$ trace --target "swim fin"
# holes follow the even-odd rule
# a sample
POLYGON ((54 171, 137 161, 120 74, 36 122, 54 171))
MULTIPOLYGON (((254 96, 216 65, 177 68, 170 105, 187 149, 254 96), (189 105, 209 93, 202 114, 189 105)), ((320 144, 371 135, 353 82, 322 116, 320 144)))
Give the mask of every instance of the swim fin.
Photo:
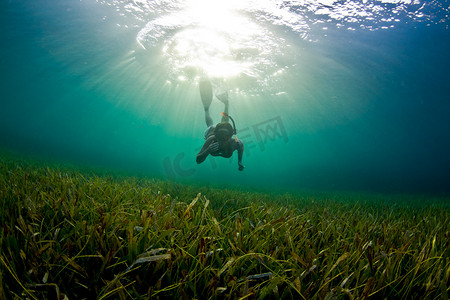
POLYGON ((210 81, 206 80, 204 80, 199 82, 200 94, 203 105, 205 109, 209 109, 211 103, 213 98, 212 87, 210 81))
POLYGON ((216 95, 216 98, 220 101, 225 104, 228 103, 228 92, 226 91, 216 95))

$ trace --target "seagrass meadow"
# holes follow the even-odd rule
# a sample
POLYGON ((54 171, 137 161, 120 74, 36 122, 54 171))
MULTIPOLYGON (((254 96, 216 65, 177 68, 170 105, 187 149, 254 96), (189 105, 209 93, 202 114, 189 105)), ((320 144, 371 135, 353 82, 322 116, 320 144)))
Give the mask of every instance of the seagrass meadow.
POLYGON ((289 299, 448 299, 450 267, 449 232, 449 205, 447 199, 400 196, 352 195, 324 193, 274 195, 208 187, 182 185, 160 180, 112 175, 54 165, 45 166, 3 156, 0 162, 1 231, 0 236, 0 299, 289 299))

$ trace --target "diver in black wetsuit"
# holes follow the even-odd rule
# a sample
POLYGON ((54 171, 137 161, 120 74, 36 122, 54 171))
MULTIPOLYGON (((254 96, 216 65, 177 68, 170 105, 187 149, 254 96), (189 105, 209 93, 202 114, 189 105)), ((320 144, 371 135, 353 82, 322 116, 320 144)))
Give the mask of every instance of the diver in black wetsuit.
POLYGON ((202 100, 205 112, 205 119, 207 127, 205 134, 205 142, 199 153, 197 155, 196 160, 198 164, 202 163, 208 155, 217 156, 221 156, 227 158, 231 157, 234 151, 238 150, 238 161, 239 171, 243 171, 245 167, 242 163, 242 159, 244 148, 242 141, 235 136, 236 132, 233 119, 228 114, 229 103, 228 98, 228 93, 226 92, 219 95, 216 95, 217 99, 224 103, 225 107, 221 122, 215 126, 209 112, 209 108, 213 98, 211 82, 207 81, 202 81, 199 83, 201 99, 202 100), (233 126, 229 123, 229 119, 233 121, 233 126))

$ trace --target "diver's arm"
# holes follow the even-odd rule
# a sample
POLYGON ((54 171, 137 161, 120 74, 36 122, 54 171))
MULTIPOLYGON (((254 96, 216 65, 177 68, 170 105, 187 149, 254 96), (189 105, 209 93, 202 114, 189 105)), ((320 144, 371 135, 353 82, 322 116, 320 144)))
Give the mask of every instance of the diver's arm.
POLYGON ((196 160, 197 164, 199 164, 203 162, 211 152, 213 152, 217 147, 218 149, 218 144, 217 142, 213 143, 214 141, 214 136, 213 138, 212 136, 208 138, 201 149, 197 155, 196 160))
POLYGON ((243 171, 245 167, 242 163, 242 160, 244 148, 243 142, 240 140, 236 141, 238 142, 238 161, 239 171, 243 171))

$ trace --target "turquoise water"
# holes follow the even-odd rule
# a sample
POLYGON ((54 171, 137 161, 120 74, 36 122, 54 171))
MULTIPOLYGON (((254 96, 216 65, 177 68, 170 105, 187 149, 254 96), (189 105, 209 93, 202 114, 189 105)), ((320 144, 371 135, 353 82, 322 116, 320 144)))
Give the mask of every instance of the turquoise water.
MULTIPOLYGON (((450 66, 449 1, 277 1, 58 1, 54 0, 18 1, 11 0, 0 3, 1 49, 0 148, 68 162, 123 171, 141 176, 153 176, 182 182, 274 190, 332 190, 448 194, 450 190, 450 66), (202 145, 205 126, 203 108, 199 97, 198 80, 209 76, 216 92, 228 90, 230 97, 230 114, 236 121, 238 135, 245 144, 243 173, 238 171, 236 154, 230 159, 208 157, 202 165, 195 164, 195 156, 202 145)), ((219 122, 223 104, 214 99, 211 110, 215 122, 219 122)))

